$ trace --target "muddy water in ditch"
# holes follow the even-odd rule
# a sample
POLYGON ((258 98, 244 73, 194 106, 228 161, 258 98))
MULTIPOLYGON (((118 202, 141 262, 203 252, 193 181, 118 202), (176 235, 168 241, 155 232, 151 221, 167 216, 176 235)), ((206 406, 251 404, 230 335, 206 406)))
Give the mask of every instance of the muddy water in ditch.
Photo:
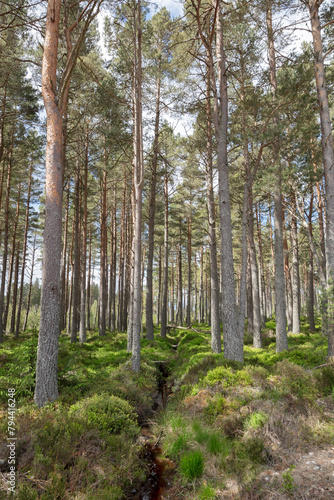
MULTIPOLYGON (((174 468, 174 464, 170 460, 159 458, 162 452, 161 448, 158 445, 159 439, 155 443, 151 441, 155 438, 150 433, 148 428, 144 426, 142 429, 142 436, 146 443, 143 448, 142 457, 147 465, 149 472, 146 482, 142 485, 138 494, 135 498, 139 500, 161 500, 163 492, 165 491, 169 484, 168 477, 172 472, 174 468)), ((168 369, 162 362, 159 366, 159 370, 161 375, 158 388, 159 392, 156 406, 162 410, 166 410, 168 396, 171 390, 168 386, 166 381, 168 374, 168 369)))
POLYGON ((145 484, 141 488, 139 496, 139 500, 160 500, 163 490, 166 485, 166 482, 164 478, 164 472, 166 465, 164 461, 158 458, 158 454, 161 453, 161 449, 158 447, 154 448, 154 444, 147 443, 144 448, 143 453, 143 457, 147 464, 149 468, 149 475, 145 484))

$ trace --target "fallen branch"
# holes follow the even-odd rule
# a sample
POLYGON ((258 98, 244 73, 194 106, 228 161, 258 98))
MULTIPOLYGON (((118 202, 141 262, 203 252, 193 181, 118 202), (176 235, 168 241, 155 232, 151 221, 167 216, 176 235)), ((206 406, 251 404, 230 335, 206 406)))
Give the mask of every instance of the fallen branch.
POLYGON ((170 328, 185 330, 188 330, 192 328, 192 325, 191 325, 188 327, 184 327, 176 325, 167 325, 167 328, 171 329, 170 328))
POLYGON ((331 363, 326 363, 313 368, 309 371, 312 371, 318 369, 325 366, 334 366, 334 362, 329 362, 331 363))
POLYGON ((211 334, 211 332, 206 330, 199 330, 195 329, 191 324, 189 327, 184 327, 176 325, 167 325, 167 328, 171 329, 172 328, 183 330, 192 330, 196 332, 197 333, 206 333, 211 334))

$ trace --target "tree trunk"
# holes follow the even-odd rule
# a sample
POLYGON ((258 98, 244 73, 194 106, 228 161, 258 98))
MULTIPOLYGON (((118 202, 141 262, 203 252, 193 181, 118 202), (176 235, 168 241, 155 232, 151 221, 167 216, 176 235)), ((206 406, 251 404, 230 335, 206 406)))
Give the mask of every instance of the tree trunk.
MULTIPOLYGON (((322 2, 315 0, 309 0, 308 5, 310 14, 313 42, 315 73, 319 107, 321 130, 321 138, 324 169, 325 183, 326 211, 326 235, 328 276, 327 277, 328 285, 332 287, 334 274, 334 159, 333 142, 330 113, 325 78, 324 61, 321 36, 321 30, 318 9, 322 2)), ((334 322, 332 317, 329 318, 328 347, 328 357, 334 356, 334 322)), ((331 317, 334 314, 330 313, 331 317)))
POLYGON ((227 158, 228 108, 228 101, 226 65, 223 30, 223 19, 220 0, 215 0, 214 5, 216 12, 214 20, 216 24, 216 54, 218 70, 218 82, 217 84, 212 45, 212 37, 208 40, 202 32, 200 2, 196 6, 197 21, 199 33, 206 49, 208 70, 213 94, 213 119, 217 144, 217 159, 219 183, 220 233, 221 237, 221 253, 222 307, 224 350, 224 358, 243 362, 243 341, 240 337, 237 327, 237 320, 232 241, 232 230, 229 185, 229 170, 227 158))
POLYGON ((132 351, 132 325, 133 287, 133 281, 134 247, 133 228, 134 222, 133 218, 134 208, 134 197, 132 192, 132 199, 131 204, 132 208, 130 211, 130 203, 128 203, 125 224, 125 264, 124 262, 125 272, 123 296, 123 320, 124 330, 127 330, 129 348, 131 342, 131 347, 129 352, 132 351))
POLYGON ((10 204, 10 197, 12 166, 13 137, 14 135, 14 126, 13 124, 12 134, 11 147, 9 155, 9 159, 7 171, 6 192, 5 210, 4 233, 4 243, 3 247, 2 270, 1 282, 0 295, 0 343, 2 343, 4 339, 3 336, 6 325, 3 318, 4 312, 4 308, 5 288, 7 267, 8 253, 9 220, 10 204))
POLYGON ((80 222, 80 176, 79 145, 77 142, 76 176, 75 187, 75 196, 74 211, 75 219, 74 232, 75 230, 74 239, 74 258, 73 281, 72 313, 71 332, 71 343, 77 342, 77 336, 79 328, 80 286, 80 232, 79 228, 80 222))
POLYGON ((88 270, 87 291, 87 330, 90 331, 91 329, 91 276, 91 272, 92 250, 92 242, 91 227, 90 225, 89 232, 89 249, 88 266, 88 270))
MULTIPOLYGON (((204 262, 203 257, 203 245, 201 246, 200 259, 200 281, 199 302, 199 321, 200 323, 204 323, 204 271, 203 266, 204 262)), ((219 305, 218 303, 218 307, 219 309, 219 305)), ((218 287, 219 289, 219 284, 218 287)), ((219 300, 219 295, 218 298, 219 300)))
POLYGON ((259 209, 257 204, 255 204, 256 210, 257 234, 259 253, 260 284, 261 311, 261 317, 262 325, 265 326, 265 324, 267 313, 266 294, 265 290, 264 267, 263 258, 262 239, 261 224, 261 220, 260 203, 259 205, 259 209))
POLYGON ((243 342, 239 335, 236 327, 237 323, 233 258, 231 212, 229 186, 229 170, 227 156, 228 95, 227 90, 226 63, 225 56, 223 32, 223 20, 221 9, 220 1, 217 0, 217 8, 216 50, 217 54, 219 96, 217 91, 214 74, 213 61, 210 67, 211 80, 214 91, 214 121, 217 144, 219 188, 221 251, 222 295, 223 319, 224 358, 239 361, 243 362, 243 342))
POLYGON ((3 323, 5 328, 6 328, 9 311, 12 283, 12 277, 14 269, 15 252, 16 248, 16 242, 17 230, 20 212, 20 204, 21 184, 19 184, 18 191, 18 196, 16 208, 16 212, 14 222, 14 226, 12 230, 12 242, 11 255, 9 269, 7 289, 6 300, 6 307, 4 313, 3 323))
POLYGON ((99 301, 99 335, 104 336, 106 332, 106 308, 107 304, 106 287, 106 269, 107 247, 107 174, 106 170, 103 170, 102 178, 101 183, 101 237, 100 260, 100 278, 99 301))
POLYGON ((88 209, 87 204, 88 192, 88 165, 89 133, 87 127, 86 135, 85 154, 83 188, 83 215, 82 238, 82 245, 81 268, 81 288, 80 311, 80 316, 79 339, 80 343, 86 343, 86 312, 87 308, 86 303, 87 296, 86 291, 86 279, 87 257, 87 227, 88 209))
POLYGON ((33 278, 35 259, 36 238, 35 234, 33 245, 32 257, 31 262, 31 269, 30 274, 29 285, 27 301, 27 305, 25 319, 23 327, 23 331, 26 331, 27 327, 28 320, 30 308, 31 294, 33 278))
POLYGON ((19 296, 17 317, 15 333, 15 337, 18 338, 20 331, 21 313, 23 297, 24 279, 25 270, 26 262, 27 244, 28 236, 29 220, 30 204, 31 188, 32 176, 32 162, 29 171, 29 179, 28 186, 27 201, 25 222, 24 239, 22 259, 21 277, 20 286, 20 292, 19 296))
MULTIPOLYGON (((287 239, 286 229, 284 228, 283 246, 284 252, 284 261, 285 283, 286 309, 287 315, 287 319, 288 331, 292 331, 293 302, 292 291, 292 284, 290 268, 289 261, 289 251, 287 239)), ((284 226, 284 222, 285 218, 283 213, 283 228, 284 226)))
POLYGON ((15 329, 16 308, 17 302, 18 285, 19 273, 20 250, 20 241, 18 241, 16 251, 16 255, 15 270, 14 275, 13 292, 12 307, 11 318, 10 333, 14 333, 15 329))
POLYGON ((156 96, 155 132, 153 147, 152 170, 151 187, 150 191, 149 208, 148 231, 148 245, 147 266, 146 289, 146 336, 148 340, 154 340, 153 308, 153 269, 154 247, 155 208, 157 169, 158 150, 159 142, 160 102, 161 76, 161 58, 159 62, 156 96))
POLYGON ((118 304, 117 323, 117 327, 119 331, 124 331, 123 318, 123 311, 124 281, 125 277, 124 262, 125 238, 125 223, 126 199, 126 175, 124 177, 123 200, 121 218, 120 239, 119 262, 119 268, 118 291, 118 304))
POLYGON ((248 329, 247 327, 248 333, 249 333, 253 335, 253 310, 254 312, 253 305, 252 284, 251 263, 250 257, 250 253, 248 251, 247 266, 247 321, 248 329))
POLYGON ((164 264, 163 285, 162 302, 161 325, 161 333, 160 333, 163 338, 166 338, 167 328, 167 318, 168 296, 168 254, 169 250, 168 245, 168 182, 167 165, 166 161, 165 170, 164 190, 165 198, 165 203, 164 226, 164 264))
MULTIPOLYGON (((314 303, 314 280, 313 257, 313 253, 311 245, 309 248, 309 262, 307 274, 308 305, 308 315, 310 333, 315 331, 314 303)), ((312 239, 312 223, 313 201, 313 189, 312 191, 309 213, 309 219, 308 230, 310 235, 312 239)))
POLYGON ((188 220, 188 239, 187 243, 188 263, 188 274, 187 297, 187 305, 186 322, 187 326, 191 326, 191 273, 192 253, 191 242, 192 234, 192 230, 191 207, 191 203, 190 206, 190 214, 188 220))
POLYGON ((179 233, 179 241, 178 260, 177 265, 178 263, 178 280, 177 301, 177 306, 176 323, 180 326, 182 326, 183 320, 182 294, 182 260, 181 239, 181 226, 180 224, 179 233))
POLYGON ((48 3, 42 69, 42 92, 47 118, 46 176, 45 221, 44 233, 40 328, 37 353, 35 403, 39 406, 43 406, 49 401, 53 401, 58 397, 57 376, 58 352, 58 344, 60 332, 61 299, 60 278, 63 186, 64 158, 63 141, 66 137, 63 133, 63 116, 67 116, 67 109, 69 86, 72 72, 77 60, 79 49, 90 23, 98 12, 99 0, 93 0, 90 4, 83 27, 72 50, 71 42, 69 38, 69 31, 66 25, 66 12, 64 20, 65 27, 64 31, 68 50, 68 54, 66 66, 61 78, 57 80, 57 63, 61 0, 49 0, 48 3))
POLYGON ((309 251, 309 255, 308 276, 308 305, 307 303, 308 309, 307 307, 308 314, 309 328, 310 332, 315 332, 315 326, 314 303, 314 274, 313 257, 313 253, 310 247, 309 251))
POLYGON ((41 314, 37 358, 35 396, 35 403, 39 406, 44 406, 47 402, 56 400, 58 396, 57 378, 58 358, 58 342, 60 331, 60 268, 61 250, 63 175, 62 136, 62 113, 58 106, 58 101, 55 94, 60 12, 61 0, 48 1, 42 72, 42 91, 47 117, 46 172, 45 224, 44 231, 41 306, 41 314))
POLYGON ((112 219, 112 234, 111 249, 112 247, 110 264, 111 268, 110 273, 111 273, 110 292, 110 326, 111 332, 115 331, 116 325, 116 273, 117 251, 117 236, 116 213, 117 208, 116 203, 116 186, 114 192, 114 199, 112 219))
POLYGON ((249 185, 248 194, 248 246, 250 258, 250 266, 252 290, 253 318, 253 347, 258 348, 262 348, 261 325, 260 303, 258 271, 257 261, 255 249, 254 236, 254 225, 253 202, 252 187, 249 185))
MULTIPOLYGON (((214 198, 213 183, 212 148, 212 124, 211 101, 211 92, 210 81, 207 79, 206 111, 207 117, 207 150, 206 173, 207 201, 209 236, 210 262, 210 267, 211 307, 211 350, 216 353, 221 353, 221 338, 220 325, 219 302, 219 283, 217 263, 217 253, 216 234, 215 219, 216 219, 214 198)), ((204 322, 203 313, 203 245, 201 248, 201 267, 200 290, 200 312, 201 322, 204 322)))
MULTIPOLYGON (((297 223, 296 210, 296 194, 292 192, 291 203, 292 209, 291 226, 292 248, 292 296, 293 303, 292 334, 300 334, 300 285, 299 262, 298 235, 297 223)), ((313 189, 312 191, 312 203, 313 201, 313 189)))
POLYGON ((173 255, 171 255, 171 284, 170 303, 170 323, 173 324, 174 324, 175 319, 174 318, 174 268, 173 255))
POLYGON ((207 250, 205 253, 205 307, 205 321, 208 326, 211 326, 211 309, 209 313, 208 308, 208 275, 207 256, 207 250))
POLYGON ((242 227, 241 250, 241 265, 240 282, 239 297, 238 326, 238 330, 240 338, 244 339, 245 323, 246 312, 247 294, 247 277, 248 255, 247 229, 248 225, 248 184, 246 180, 244 190, 243 206, 242 215, 242 227))
POLYGON ((67 297, 67 327, 66 331, 69 336, 71 332, 71 324, 73 296, 73 285, 74 271, 73 250, 74 246, 75 228, 75 210, 73 214, 72 227, 72 233, 71 244, 68 258, 67 281, 67 286, 68 290, 67 297), (71 273, 71 278, 69 277, 71 273))
POLYGON ((142 194, 144 174, 143 154, 142 115, 142 64, 141 41, 142 36, 141 27, 141 0, 138 0, 137 5, 138 13, 134 9, 134 43, 134 101, 135 119, 134 136, 135 140, 134 157, 134 196, 135 206, 133 232, 134 247, 133 264, 133 291, 132 314, 133 333, 132 352, 132 370, 138 374, 140 367, 140 350, 141 314, 141 237, 142 211, 142 194))
MULTIPOLYGON (((273 190, 274 206, 275 247, 275 308, 276 330, 276 351, 281 352, 288 348, 287 332, 286 327, 286 314, 285 291, 284 268, 283 231, 283 217, 281 184, 282 180, 282 169, 279 157, 279 143, 276 141, 273 146, 273 163, 275 167, 275 182, 273 190)), ((275 101, 277 88, 276 71, 276 62, 273 31, 272 24, 272 9, 271 0, 268 0, 267 9, 267 28, 269 52, 270 73, 271 91, 275 101)), ((278 117, 274 115, 274 124, 278 126, 278 117)))
POLYGON ((158 287, 157 308, 157 326, 159 326, 161 317, 161 298, 162 278, 162 256, 161 245, 159 242, 158 262, 158 287))

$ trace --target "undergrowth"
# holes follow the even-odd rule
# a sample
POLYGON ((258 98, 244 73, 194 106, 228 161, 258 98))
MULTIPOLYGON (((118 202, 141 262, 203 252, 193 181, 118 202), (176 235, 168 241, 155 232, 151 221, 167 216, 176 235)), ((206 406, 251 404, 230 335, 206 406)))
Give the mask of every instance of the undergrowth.
MULTIPOLYGON (((334 366, 318 367, 326 362, 327 346, 325 337, 317 329, 316 333, 310 333, 306 321, 302 317, 302 334, 289 336, 289 349, 281 353, 276 353, 274 320, 267 322, 264 333, 264 349, 254 349, 247 340, 244 350, 244 364, 225 360, 223 354, 213 354, 210 349, 210 334, 190 332, 182 337, 174 365, 174 397, 166 412, 161 415, 156 427, 156 432, 164 431, 164 455, 176 462, 178 472, 174 479, 184 499, 219 498, 224 492, 236 499, 243 499, 256 485, 258 498, 265 498, 266 484, 260 485, 261 472, 281 461, 281 450, 307 450, 311 447, 334 444, 333 421, 324 416, 321 405, 324 398, 334 397, 334 366), (197 457, 200 464, 197 475, 191 471, 191 457, 197 457), (227 484, 234 484, 233 495, 228 489, 227 484)), ((287 472, 275 487, 289 493, 293 488, 287 472)))
MULTIPOLYGON (((0 350, 0 411, 7 412, 7 389, 15 386, 17 403, 16 419, 18 472, 16 498, 24 500, 46 499, 127 499, 147 480, 147 470, 141 454, 140 425, 151 424, 151 431, 162 438, 163 457, 174 463, 173 485, 184 499, 214 499, 232 483, 236 485, 235 499, 247 498, 246 493, 256 486, 261 491, 261 472, 281 460, 281 450, 300 449, 334 443, 333 420, 324 413, 321 404, 334 398, 334 370, 332 365, 318 366, 325 364, 326 340, 318 330, 311 334, 304 318, 301 335, 289 335, 289 350, 279 354, 275 352, 274 320, 267 322, 264 332, 264 349, 254 349, 247 334, 243 363, 227 361, 222 354, 211 353, 208 326, 196 325, 197 332, 172 329, 166 339, 161 339, 156 328, 154 341, 141 340, 141 369, 138 375, 132 372, 125 333, 109 333, 103 338, 93 331, 85 344, 71 344, 66 334, 60 337, 59 362, 59 400, 40 409, 33 404, 37 341, 36 331, 26 332, 19 340, 7 339, 0 350), (156 412, 160 395, 157 390, 160 379, 159 362, 170 368, 169 384, 173 389, 166 411, 156 412)), ((0 470, 6 474, 7 426, 4 418, 0 424, 0 470)), ((287 472, 278 487, 286 492, 295 491, 295 486, 287 472)), ((4 494, 5 486, 2 482, 0 496, 4 494)))
MULTIPOLYGON (((37 333, 25 332, 19 340, 7 339, 3 345, 0 354, 2 362, 0 368, 0 411, 7 412, 8 387, 15 387, 17 404, 16 421, 16 435, 17 439, 16 454, 18 471, 16 497, 23 500, 36 499, 52 499, 93 498, 117 500, 128 497, 131 491, 145 481, 146 468, 141 458, 137 442, 140 430, 140 425, 152 417, 158 395, 157 388, 160 375, 156 361, 167 361, 175 354, 170 342, 157 336, 155 341, 142 340, 141 367, 139 375, 133 373, 128 362, 131 356, 127 351, 126 333, 110 333, 101 339, 96 332, 92 332, 85 344, 71 344, 67 335, 61 334, 59 349, 59 400, 40 409, 33 402, 37 344, 37 333)), ((3 418, 0 427, 0 471, 7 473, 7 421, 3 418)), ((0 498, 6 498, 7 486, 4 479, 0 485, 0 498)))

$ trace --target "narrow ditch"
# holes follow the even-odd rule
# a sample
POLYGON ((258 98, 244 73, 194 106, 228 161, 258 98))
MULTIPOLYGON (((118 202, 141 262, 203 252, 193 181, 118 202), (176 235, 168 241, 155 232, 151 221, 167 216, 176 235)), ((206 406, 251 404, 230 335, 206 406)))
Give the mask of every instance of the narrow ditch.
MULTIPOLYGON (((132 500, 160 500, 164 491, 169 485, 168 477, 173 473, 174 463, 167 459, 160 458, 162 453, 162 449, 159 445, 161 434, 157 439, 150 431, 148 423, 142 425, 140 439, 142 443, 145 443, 142 450, 141 455, 142 460, 147 464, 148 471, 148 475, 144 483, 140 486, 139 490, 133 490, 132 500)), ((154 411, 165 410, 167 406, 168 396, 172 393, 171 386, 166 382, 169 374, 169 369, 166 363, 162 362, 157 365, 160 373, 158 385, 158 394, 155 401, 154 411)))

